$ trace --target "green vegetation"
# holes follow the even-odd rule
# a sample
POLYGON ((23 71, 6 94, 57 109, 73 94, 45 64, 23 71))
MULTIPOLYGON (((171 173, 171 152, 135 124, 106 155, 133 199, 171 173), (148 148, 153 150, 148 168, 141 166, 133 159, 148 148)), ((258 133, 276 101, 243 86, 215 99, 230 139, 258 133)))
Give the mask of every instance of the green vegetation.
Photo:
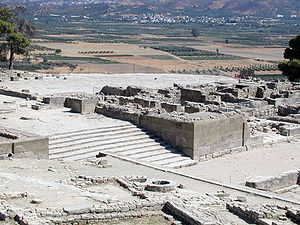
POLYGON ((93 63, 110 64, 117 63, 117 62, 105 59, 93 57, 74 57, 64 56, 53 54, 39 54, 34 56, 41 58, 46 58, 47 60, 58 61, 81 61, 89 63, 93 63))
POLYGON ((203 50, 199 50, 192 48, 183 46, 154 46, 151 48, 158 50, 170 53, 171 54, 179 57, 186 60, 229 60, 242 59, 242 57, 236 56, 227 55, 215 52, 207 51, 203 50))
MULTIPOLYGON (((37 64, 32 63, 30 62, 16 61, 14 64, 14 68, 18 70, 30 71, 35 72, 33 71, 43 70, 47 70, 52 69, 55 67, 70 67, 70 68, 75 66, 76 67, 77 65, 72 64, 64 62, 41 62, 37 64)), ((0 62, 0 66, 1 68, 5 68, 8 66, 8 62, 0 62)))
MULTIPOLYGON (((15 16, 11 9, 9 9, 6 7, 0 7, 0 36, 6 38, 1 44, 1 53, 0 51, 2 61, 6 61, 7 52, 9 52, 9 70, 13 70, 13 63, 16 55, 29 55, 29 49, 30 43, 27 37, 31 35, 32 29, 30 25, 27 21, 22 19, 15 16)), ((18 11, 17 7, 15 10, 18 11)))
POLYGON ((174 57, 166 55, 140 55, 143 57, 155 59, 162 60, 173 60, 174 58, 174 57))
POLYGON ((284 56, 284 58, 289 60, 289 62, 281 62, 278 66, 282 73, 284 75, 291 81, 300 81, 300 32, 296 37, 292 38, 289 42, 289 46, 291 47, 285 49, 284 56))
POLYGON ((225 43, 226 41, 231 44, 235 44, 243 46, 249 46, 253 47, 257 46, 270 47, 282 47, 286 46, 287 41, 291 38, 291 34, 299 32, 299 26, 295 26, 296 20, 287 20, 278 22, 259 24, 257 19, 241 22, 235 26, 231 26, 215 23, 181 23, 168 24, 164 23, 158 24, 142 24, 97 20, 98 19, 85 21, 73 19, 64 21, 59 18, 43 16, 36 23, 41 31, 38 37, 46 41, 57 42, 64 42, 83 41, 93 43, 123 43, 142 44, 165 43, 197 43, 207 42, 207 40, 225 43), (193 38, 191 32, 191 26, 199 31, 199 38, 193 38), (48 35, 77 35, 72 37, 54 37, 48 35), (148 36, 153 34, 153 38, 148 36))
POLYGON ((263 75, 254 75, 253 77, 262 79, 263 80, 272 80, 285 79, 286 77, 281 74, 265 74, 263 75))
POLYGON ((193 37, 196 37, 194 38, 199 37, 200 33, 198 29, 197 28, 193 28, 191 32, 193 37))
POLYGON ((114 53, 114 51, 87 51, 83 52, 79 52, 77 53, 84 54, 95 54, 110 53, 114 53))
POLYGON ((221 66, 215 68, 227 72, 237 72, 245 70, 262 71, 276 71, 278 70, 278 66, 273 64, 265 64, 263 65, 256 65, 242 66, 238 67, 238 66, 229 67, 225 67, 221 66))

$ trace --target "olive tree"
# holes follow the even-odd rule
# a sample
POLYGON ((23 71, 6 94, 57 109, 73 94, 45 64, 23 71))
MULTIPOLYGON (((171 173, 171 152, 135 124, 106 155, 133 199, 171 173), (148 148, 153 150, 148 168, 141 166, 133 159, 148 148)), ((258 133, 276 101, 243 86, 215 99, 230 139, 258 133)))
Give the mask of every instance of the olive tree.
POLYGON ((0 7, 0 36, 5 39, 0 43, 0 60, 5 61, 7 60, 7 56, 9 55, 8 59, 9 61, 9 69, 12 70, 15 57, 15 55, 28 55, 29 51, 28 49, 30 45, 29 38, 35 34, 36 29, 33 23, 22 18, 20 16, 25 10, 24 6, 17 5, 14 9, 10 9, 6 7, 0 7))
POLYGON ((287 76, 287 78, 291 81, 300 81, 300 32, 296 37, 292 38, 289 42, 289 47, 285 49, 284 56, 284 58, 290 60, 287 62, 281 62, 278 66, 280 70, 281 70, 283 75, 287 76))

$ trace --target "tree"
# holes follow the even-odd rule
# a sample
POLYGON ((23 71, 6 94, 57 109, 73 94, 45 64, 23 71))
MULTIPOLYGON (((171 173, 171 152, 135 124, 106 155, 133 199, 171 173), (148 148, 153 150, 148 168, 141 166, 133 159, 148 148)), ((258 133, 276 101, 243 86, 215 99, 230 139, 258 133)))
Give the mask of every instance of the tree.
POLYGON ((199 30, 197 28, 193 28, 191 32, 193 36, 194 37, 198 37, 200 34, 199 30))
POLYGON ((296 37, 292 38, 289 42, 289 47, 285 49, 284 56, 284 58, 290 60, 287 62, 281 62, 278 66, 280 70, 281 70, 283 75, 287 76, 287 78, 291 81, 300 81, 300 32, 296 37))
POLYGON ((17 5, 13 10, 6 7, 0 7, 0 36, 5 38, 5 41, 2 42, 0 46, 0 61, 6 61, 9 52, 9 69, 12 70, 13 68, 13 63, 16 55, 28 55, 29 53, 28 47, 30 46, 29 37, 35 35, 36 29, 33 23, 24 19, 19 16, 24 13, 27 7, 21 5, 17 5))
POLYGON ((6 40, 10 50, 9 63, 9 70, 12 70, 13 68, 14 56, 15 54, 19 55, 23 55, 27 56, 29 55, 29 51, 28 48, 30 45, 30 43, 26 37, 18 33, 12 32, 7 38, 6 40))
POLYGON ((57 54, 61 53, 63 51, 60 49, 56 49, 55 52, 57 54))

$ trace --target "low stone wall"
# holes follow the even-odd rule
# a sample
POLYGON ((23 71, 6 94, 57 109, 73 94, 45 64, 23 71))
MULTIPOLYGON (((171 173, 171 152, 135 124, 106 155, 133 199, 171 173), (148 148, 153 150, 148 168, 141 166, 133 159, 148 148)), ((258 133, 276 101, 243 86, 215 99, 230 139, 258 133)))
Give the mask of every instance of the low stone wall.
POLYGON ((37 97, 31 94, 24 92, 13 91, 6 88, 0 88, 0 94, 9 96, 14 97, 22 98, 26 99, 35 100, 37 99, 37 97))
POLYGON ((116 107, 116 108, 108 106, 100 106, 102 107, 97 106, 95 110, 96 113, 100 114, 117 119, 119 119, 129 121, 137 125, 139 125, 140 118, 140 114, 136 112, 130 111, 123 111, 116 107))
POLYGON ((287 210, 281 208, 276 206, 255 206, 255 207, 248 205, 244 203, 232 202, 226 204, 226 208, 231 212, 243 218, 247 218, 251 223, 262 225, 285 224, 292 224, 287 221, 286 213, 287 215, 287 210))
POLYGON ((254 180, 247 181, 245 185, 254 188, 262 190, 270 191, 274 191, 280 189, 285 188, 299 184, 300 184, 300 171, 291 171, 283 173, 280 176, 276 177, 261 177, 253 179, 254 180))
POLYGON ((15 158, 29 158, 48 159, 49 157, 49 138, 47 137, 43 137, 38 135, 27 133, 21 131, 8 128, 1 128, 11 134, 16 134, 17 138, 15 139, 7 140, 6 142, 2 142, 0 145, 0 157, 1 159, 5 159, 7 158, 9 154, 13 154, 15 158))
POLYGON ((48 159, 49 157, 49 138, 43 137, 34 137, 21 141, 17 141, 13 143, 13 151, 14 157, 21 158, 25 157, 43 159, 48 159))
POLYGON ((146 90, 146 88, 142 88, 131 86, 129 86, 125 89, 121 87, 104 86, 101 91, 104 95, 109 95, 126 96, 134 96, 142 91, 143 89, 146 90))
POLYGON ((181 101, 182 101, 199 102, 204 103, 206 98, 205 99, 205 95, 203 95, 202 91, 198 90, 182 88, 181 91, 181 101))
MULTIPOLYGON (((199 218, 197 218, 189 213, 189 212, 183 209, 182 209, 174 203, 169 201, 164 205, 163 211, 164 210, 165 210, 170 213, 176 217, 180 218, 180 220, 185 222, 186 224, 193 225, 199 225, 208 224, 207 221, 203 220, 202 222, 199 218)), ((209 224, 211 224, 210 222, 209 224)))
POLYGON ((300 93, 298 92, 294 93, 291 95, 287 97, 289 98, 278 98, 274 99, 274 102, 272 102, 275 106, 290 105, 297 103, 299 103, 300 101, 300 93))

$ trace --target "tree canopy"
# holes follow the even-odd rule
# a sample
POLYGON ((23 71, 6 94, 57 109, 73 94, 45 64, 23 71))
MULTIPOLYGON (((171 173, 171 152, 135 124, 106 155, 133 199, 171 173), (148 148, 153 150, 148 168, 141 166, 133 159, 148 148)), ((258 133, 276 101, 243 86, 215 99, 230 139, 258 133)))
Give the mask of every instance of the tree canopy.
POLYGON ((0 46, 0 60, 7 60, 7 56, 9 52, 9 69, 12 70, 13 66, 15 55, 28 55, 29 53, 28 47, 30 46, 29 38, 35 34, 36 29, 33 23, 22 18, 20 16, 25 12, 26 8, 21 5, 17 5, 14 9, 10 9, 6 7, 0 7, 0 36, 5 38, 5 41, 2 42, 0 46))
POLYGON ((197 28, 193 28, 191 32, 194 38, 195 37, 199 37, 200 33, 198 29, 197 28))
POLYGON ((292 38, 289 42, 289 47, 285 49, 284 56, 284 58, 290 60, 287 62, 281 62, 278 67, 282 71, 283 75, 287 76, 287 78, 291 81, 300 81, 300 32, 296 37, 292 38))

